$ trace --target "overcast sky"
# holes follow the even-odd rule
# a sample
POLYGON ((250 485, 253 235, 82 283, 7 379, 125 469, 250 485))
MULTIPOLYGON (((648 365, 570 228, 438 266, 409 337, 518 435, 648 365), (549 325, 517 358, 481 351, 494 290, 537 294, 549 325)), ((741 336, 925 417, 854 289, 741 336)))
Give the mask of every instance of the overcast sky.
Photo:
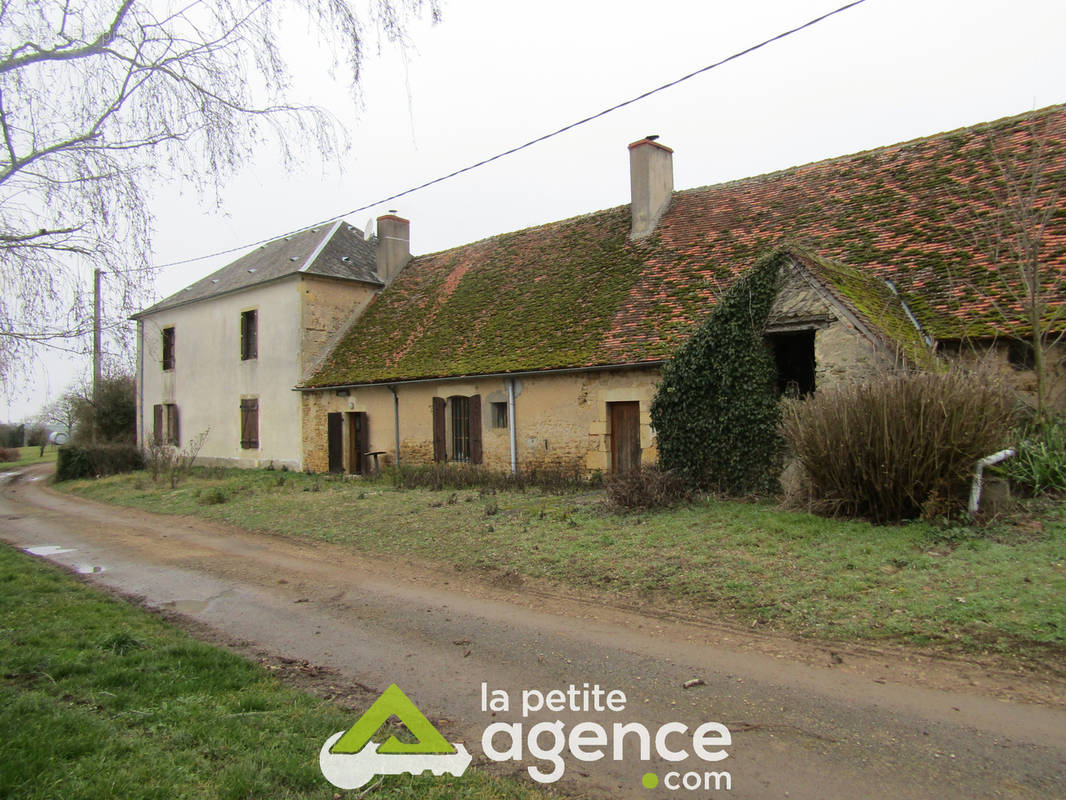
MULTIPOLYGON (((1066 4, 1059 0, 869 0, 820 24, 617 112, 458 178, 346 218, 358 227, 391 208, 411 220, 412 252, 428 253, 500 233, 629 202, 627 143, 653 133, 674 150, 675 188, 682 189, 746 177, 944 131, 1066 101, 1066 4)), ((413 26, 406 54, 387 43, 366 58, 360 109, 324 77, 315 46, 294 26, 292 46, 304 64, 298 88, 311 100, 328 106, 347 128, 353 145, 341 164, 313 162, 297 175, 283 173, 269 147, 224 190, 219 208, 173 191, 158 192, 155 262, 161 264, 232 248, 316 223, 503 151, 688 73, 841 6, 845 0, 680 0, 651 3, 626 0, 540 0, 531 4, 486 0, 443 0, 443 22, 413 26)), ((8 401, 6 419, 27 417, 86 369, 86 363, 48 360, 29 394, 8 401)), ((237 253, 162 270, 156 295, 166 296, 241 255, 237 253)))

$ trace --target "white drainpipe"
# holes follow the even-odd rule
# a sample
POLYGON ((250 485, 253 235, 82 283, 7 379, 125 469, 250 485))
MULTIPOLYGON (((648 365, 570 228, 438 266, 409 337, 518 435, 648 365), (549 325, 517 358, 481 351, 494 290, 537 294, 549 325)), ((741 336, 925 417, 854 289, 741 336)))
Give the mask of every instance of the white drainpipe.
POLYGON ((511 474, 517 474, 517 444, 515 420, 515 396, 514 379, 507 380, 508 400, 508 417, 510 448, 511 474))
POLYGON ((977 462, 971 489, 969 504, 969 513, 971 517, 977 514, 979 507, 983 483, 983 471, 985 467, 993 465, 1003 461, 1016 454, 1013 449, 1005 449, 981 459, 977 462))

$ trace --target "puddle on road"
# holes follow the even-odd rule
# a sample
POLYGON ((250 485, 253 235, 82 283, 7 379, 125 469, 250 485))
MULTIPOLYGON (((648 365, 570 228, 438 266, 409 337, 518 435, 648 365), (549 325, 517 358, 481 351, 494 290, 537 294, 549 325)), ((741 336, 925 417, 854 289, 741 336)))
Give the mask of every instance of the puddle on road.
POLYGON ((65 548, 61 546, 35 546, 33 547, 24 548, 24 551, 32 555, 44 557, 49 557, 63 553, 74 552, 75 548, 65 548))

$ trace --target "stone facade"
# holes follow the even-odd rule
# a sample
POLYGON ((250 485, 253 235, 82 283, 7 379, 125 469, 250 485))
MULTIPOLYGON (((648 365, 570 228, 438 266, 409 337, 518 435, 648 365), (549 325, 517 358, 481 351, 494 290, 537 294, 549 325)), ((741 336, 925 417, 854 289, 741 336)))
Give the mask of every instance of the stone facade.
MULTIPOLYGON (((639 434, 642 463, 654 463, 658 457, 649 415, 659 370, 644 368, 529 375, 514 379, 516 460, 519 470, 549 468, 574 469, 588 472, 610 470, 611 438, 609 404, 619 402, 639 402, 639 434)), ((388 386, 371 386, 340 390, 304 391, 303 461, 307 469, 320 472, 328 469, 327 414, 366 412, 370 430, 369 451, 383 451, 382 465, 395 463, 397 411, 399 420, 400 462, 408 465, 433 463, 433 398, 480 395, 482 408, 483 466, 496 470, 511 469, 510 429, 496 424, 493 404, 507 404, 508 389, 506 380, 500 376, 462 380, 402 383, 395 385, 398 407, 388 386)))

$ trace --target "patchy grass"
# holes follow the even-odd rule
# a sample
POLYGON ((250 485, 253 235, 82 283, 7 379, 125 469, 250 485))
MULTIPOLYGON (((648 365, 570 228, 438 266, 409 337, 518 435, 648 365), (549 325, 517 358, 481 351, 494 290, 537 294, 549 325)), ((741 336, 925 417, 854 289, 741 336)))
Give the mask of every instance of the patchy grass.
POLYGON ((369 482, 269 471, 199 470, 177 490, 154 484, 141 473, 67 484, 64 490, 90 498, 166 513, 191 514, 297 538, 338 543, 364 551, 414 556, 492 575, 502 571, 554 581, 579 591, 595 590, 726 621, 832 640, 887 640, 968 652, 986 651, 1039 663, 1061 672, 1066 642, 1066 508, 1048 503, 1039 514, 998 527, 945 529, 922 523, 894 527, 834 520, 782 510, 770 504, 705 500, 669 510, 618 515, 605 510, 602 491, 556 495, 535 492, 480 492, 473 490, 394 490, 387 481, 369 482))
POLYGON ((48 445, 42 457, 39 446, 29 446, 18 448, 20 452, 20 458, 16 461, 0 462, 0 469, 9 469, 15 467, 26 466, 32 464, 48 462, 55 462, 57 457, 58 449, 57 445, 48 445))
MULTIPOLYGON (((355 716, 311 695, 284 686, 260 666, 218 648, 194 640, 154 616, 117 601, 53 567, 5 547, 0 549, 0 796, 26 798, 334 798, 336 790, 319 773, 317 759, 321 743, 332 733, 352 725, 355 716)), ((391 777, 382 784, 391 797, 444 800, 534 800, 550 796, 521 784, 469 770, 462 778, 391 777)))

